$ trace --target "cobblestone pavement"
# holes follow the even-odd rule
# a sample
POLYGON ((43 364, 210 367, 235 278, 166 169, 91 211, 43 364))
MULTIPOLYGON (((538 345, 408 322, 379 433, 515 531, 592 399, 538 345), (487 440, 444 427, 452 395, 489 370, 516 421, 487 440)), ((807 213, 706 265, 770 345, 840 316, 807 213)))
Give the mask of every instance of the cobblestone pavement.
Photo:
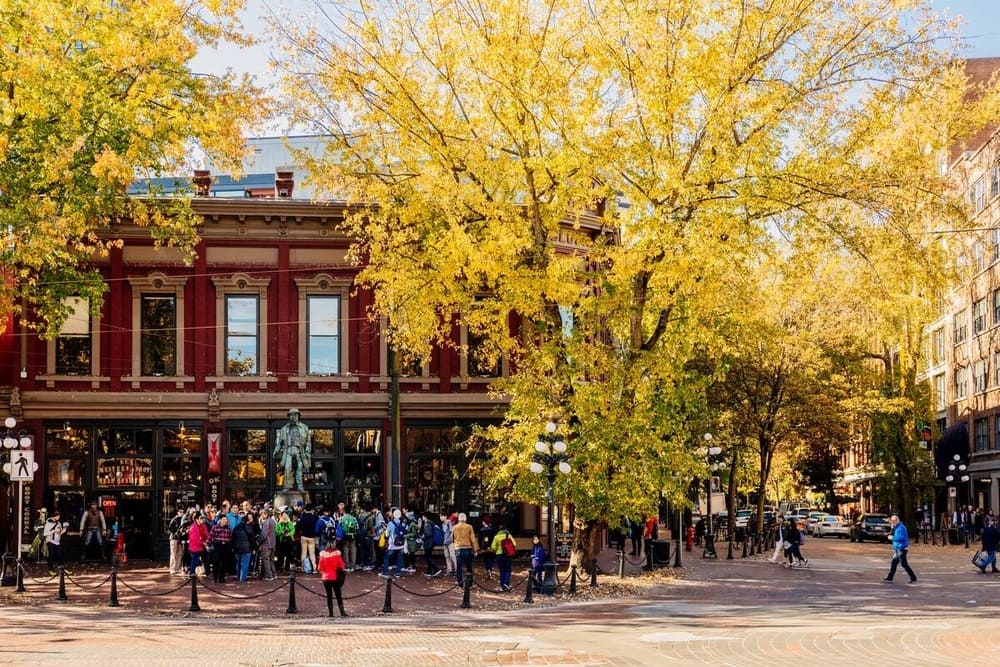
MULTIPOLYGON (((902 572, 893 584, 883 583, 890 549, 886 545, 810 540, 804 550, 811 561, 809 568, 785 568, 767 562, 763 556, 705 561, 685 552, 684 567, 673 577, 645 575, 636 595, 589 601, 540 599, 535 606, 477 589, 472 596, 473 609, 460 609, 458 590, 435 598, 420 597, 448 584, 411 576, 400 582, 412 593, 393 597, 393 613, 369 612, 354 599, 346 607, 358 617, 327 620, 321 599, 303 590, 296 615, 243 599, 216 599, 207 591, 202 612, 170 611, 177 598, 162 606, 138 604, 141 596, 125 587, 119 608, 83 599, 83 590, 68 586, 69 602, 52 601, 51 586, 27 581, 28 593, 2 595, 7 628, 0 643, 0 665, 179 665, 366 665, 750 665, 937 665, 982 664, 1000 648, 1000 619, 996 618, 1000 575, 982 575, 969 562, 973 550, 914 545, 909 556, 920 582, 910 586, 902 572)), ((121 576, 161 591, 171 579, 163 573, 134 571, 121 576)), ((232 595, 246 595, 282 581, 217 587, 232 595)), ((351 581, 355 594, 379 580, 371 575, 358 575, 351 581)), ((602 574, 597 590, 609 590, 620 579, 602 574)), ((100 575, 79 573, 80 581, 93 576, 98 584, 100 575)), ((288 596, 286 587, 274 596, 288 596)))

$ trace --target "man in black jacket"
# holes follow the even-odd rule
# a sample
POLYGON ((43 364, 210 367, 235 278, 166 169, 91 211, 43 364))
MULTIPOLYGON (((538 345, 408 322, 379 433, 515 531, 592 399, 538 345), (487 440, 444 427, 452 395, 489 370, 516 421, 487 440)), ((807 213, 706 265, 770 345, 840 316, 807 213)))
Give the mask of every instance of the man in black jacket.
POLYGON ((991 519, 986 518, 984 524, 982 535, 982 550, 987 552, 987 556, 980 566, 980 570, 985 574, 987 566, 991 566, 991 572, 994 573, 1000 572, 996 566, 996 552, 1000 543, 1000 532, 991 519))

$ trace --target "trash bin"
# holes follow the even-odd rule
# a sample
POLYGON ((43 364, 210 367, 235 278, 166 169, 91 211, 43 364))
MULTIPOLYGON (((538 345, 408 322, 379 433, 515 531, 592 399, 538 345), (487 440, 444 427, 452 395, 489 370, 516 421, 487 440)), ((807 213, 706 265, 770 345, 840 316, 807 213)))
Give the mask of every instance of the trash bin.
POLYGON ((652 540, 653 567, 666 567, 670 565, 670 542, 666 540, 652 540))

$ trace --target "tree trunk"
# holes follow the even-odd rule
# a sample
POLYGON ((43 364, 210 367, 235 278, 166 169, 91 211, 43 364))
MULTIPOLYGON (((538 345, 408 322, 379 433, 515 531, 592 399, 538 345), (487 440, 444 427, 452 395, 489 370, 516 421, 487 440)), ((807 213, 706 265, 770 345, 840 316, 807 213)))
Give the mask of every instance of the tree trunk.
POLYGON ((582 519, 578 518, 573 522, 574 530, 570 562, 570 566, 576 565, 578 575, 584 572, 590 572, 594 560, 601 551, 599 522, 593 519, 582 519))

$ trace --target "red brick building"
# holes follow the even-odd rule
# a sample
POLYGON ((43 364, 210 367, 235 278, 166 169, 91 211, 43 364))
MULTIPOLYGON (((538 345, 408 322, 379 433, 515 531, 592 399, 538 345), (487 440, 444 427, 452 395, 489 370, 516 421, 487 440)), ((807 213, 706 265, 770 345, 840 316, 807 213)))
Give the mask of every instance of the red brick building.
POLYGON ((453 331, 460 348, 435 351, 428 365, 391 372, 383 330, 369 318, 370 293, 353 285, 357 270, 347 258, 350 241, 339 228, 346 208, 340 203, 316 203, 293 197, 295 172, 266 174, 270 187, 261 184, 261 175, 248 177, 239 197, 218 196, 211 186, 192 201, 204 221, 194 263, 187 266, 177 251, 155 247, 146 230, 123 224, 115 231, 123 246, 95 264, 109 287, 98 317, 88 315, 88 304, 81 302, 57 339, 47 341, 12 320, 0 341, 0 386, 18 427, 34 438, 38 470, 34 484, 25 485, 25 522, 30 525, 42 505, 76 517, 90 500, 98 500, 126 533, 131 557, 161 556, 166 524, 177 506, 223 500, 270 501, 283 480, 273 455, 276 431, 286 422, 288 408, 297 407, 313 436, 312 464, 304 483, 313 503, 402 504, 415 509, 455 507, 471 514, 500 513, 522 531, 536 528, 537 514, 484 494, 467 443, 473 425, 499 419, 503 406, 486 393, 492 378, 509 370, 503 360, 483 359, 459 321, 453 331))

